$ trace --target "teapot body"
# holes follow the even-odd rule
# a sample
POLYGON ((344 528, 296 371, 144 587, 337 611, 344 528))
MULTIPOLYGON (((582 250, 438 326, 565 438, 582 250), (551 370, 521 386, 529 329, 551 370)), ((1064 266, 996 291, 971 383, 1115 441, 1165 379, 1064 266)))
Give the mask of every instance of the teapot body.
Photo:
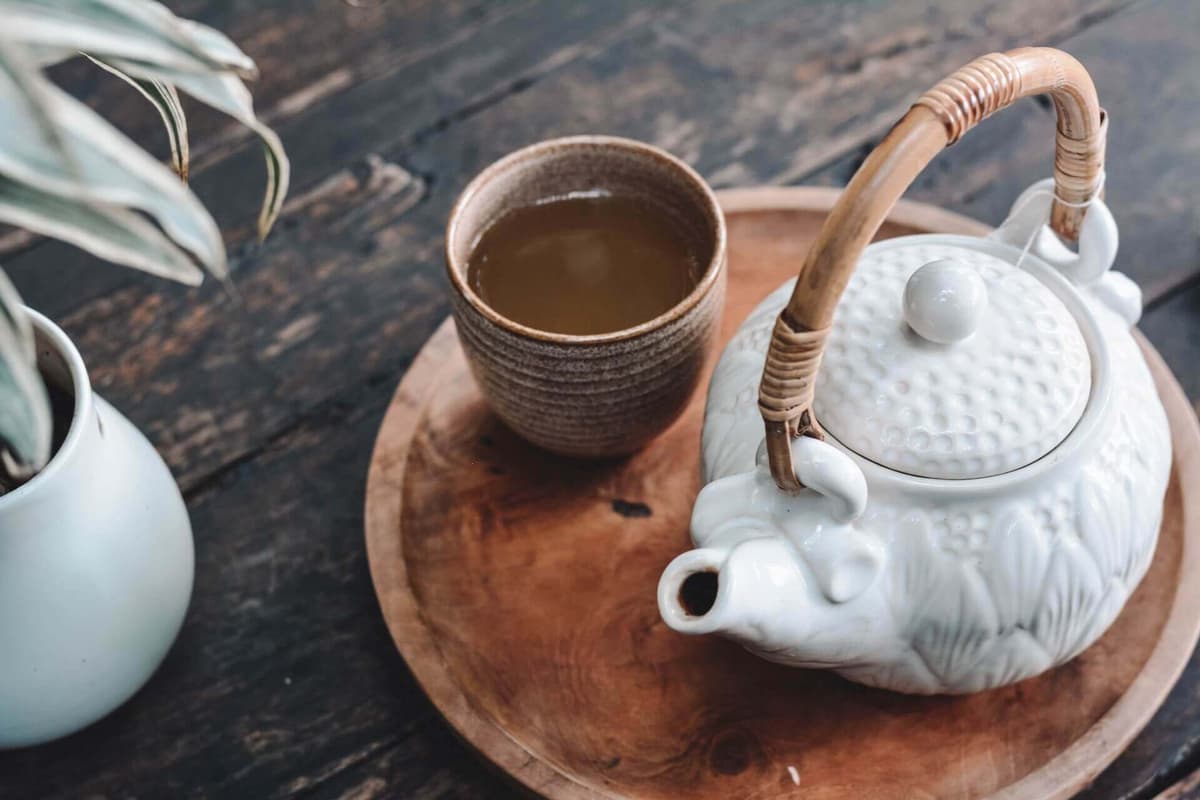
MULTIPOLYGON (((1031 677, 1080 653, 1109 627, 1146 571, 1154 552, 1170 465, 1170 438, 1165 414, 1131 329, 1127 280, 1113 272, 1080 286, 1037 257, 1025 256, 1025 267, 1062 298, 1078 323, 1091 357, 1092 388, 1080 420, 1057 446, 1031 463, 1001 474, 965 479, 917 477, 863 458, 831 435, 824 441, 798 440, 811 487, 838 464, 853 465, 865 480, 864 490, 783 492, 775 487, 760 448, 763 428, 755 391, 774 321, 790 295, 794 281, 779 288, 753 311, 724 350, 710 385, 702 438, 703 489, 693 511, 692 536, 698 549, 675 560, 663 576, 658 597, 665 621, 678 631, 724 633, 767 659, 797 666, 828 667, 860 683, 911 693, 963 693, 991 688, 1031 677), (718 590, 710 608, 700 614, 676 607, 675 592, 696 571, 717 572, 718 590)), ((877 243, 866 251, 906 244, 981 248, 1016 263, 1026 255, 1005 241, 926 235, 877 243)))

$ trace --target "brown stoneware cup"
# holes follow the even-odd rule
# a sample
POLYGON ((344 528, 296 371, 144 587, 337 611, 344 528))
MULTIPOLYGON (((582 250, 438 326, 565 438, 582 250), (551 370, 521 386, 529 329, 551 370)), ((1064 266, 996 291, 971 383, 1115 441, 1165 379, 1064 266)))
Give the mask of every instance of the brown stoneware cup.
POLYGON ((632 140, 601 136, 579 136, 541 142, 506 156, 483 171, 465 189, 452 210, 447 230, 446 257, 458 334, 473 373, 489 405, 504 422, 527 440, 553 452, 580 457, 604 457, 632 453, 668 427, 685 408, 701 377, 718 328, 723 307, 726 275, 726 234, 723 216, 713 192, 693 169, 662 150, 632 140), (677 305, 655 318, 631 328, 598 335, 568 335, 537 330, 503 317, 483 302, 467 283, 468 257, 483 231, 507 211, 571 193, 599 191, 645 199, 675 216, 697 247, 705 267, 694 289, 677 305))

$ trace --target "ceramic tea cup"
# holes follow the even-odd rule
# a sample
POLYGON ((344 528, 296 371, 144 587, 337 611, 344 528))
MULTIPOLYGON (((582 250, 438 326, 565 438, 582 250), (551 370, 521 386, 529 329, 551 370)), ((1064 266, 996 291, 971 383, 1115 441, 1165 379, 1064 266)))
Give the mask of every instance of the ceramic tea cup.
POLYGON ((637 450, 670 425, 685 408, 700 379, 718 328, 725 297, 726 234, 723 216, 713 192, 693 169, 663 150, 632 140, 602 136, 577 136, 541 142, 512 153, 488 167, 467 186, 451 212, 446 238, 446 259, 459 338, 475 378, 492 410, 512 429, 527 440, 553 452, 581 458, 625 455, 637 450), (655 318, 626 329, 595 335, 573 335, 537 330, 502 316, 483 301, 467 280, 470 253, 484 231, 508 211, 581 192, 629 196, 652 203, 675 218, 699 255, 699 279, 684 299, 655 318))

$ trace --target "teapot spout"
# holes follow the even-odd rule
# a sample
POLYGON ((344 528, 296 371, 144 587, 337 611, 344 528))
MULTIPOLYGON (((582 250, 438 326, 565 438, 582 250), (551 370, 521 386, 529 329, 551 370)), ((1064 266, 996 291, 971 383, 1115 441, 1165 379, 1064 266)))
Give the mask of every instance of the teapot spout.
POLYGON ((684 634, 716 633, 733 638, 751 647, 771 646, 777 638, 779 624, 787 625, 788 615, 779 613, 809 605, 816 600, 814 584, 790 543, 777 536, 748 539, 729 549, 714 547, 699 548, 680 555, 669 564, 660 579, 658 593, 659 613, 670 628, 684 634))
POLYGON ((660 614, 669 627, 678 632, 688 634, 702 634, 720 632, 726 627, 731 593, 722 591, 720 574, 729 552, 721 548, 700 548, 681 554, 670 563, 660 578, 658 589, 658 601, 660 614))
MULTIPOLYGON (((658 585, 659 612, 669 628, 684 634, 718 634, 732 639, 768 659, 797 666, 841 668, 864 662, 879 647, 880 639, 889 637, 891 618, 877 581, 859 584, 857 591, 840 602, 827 596, 815 572, 790 541, 777 535, 746 539, 731 548, 709 547, 696 549, 676 557, 665 570, 658 585)), ((812 554, 819 558, 823 555, 818 548, 812 554)))

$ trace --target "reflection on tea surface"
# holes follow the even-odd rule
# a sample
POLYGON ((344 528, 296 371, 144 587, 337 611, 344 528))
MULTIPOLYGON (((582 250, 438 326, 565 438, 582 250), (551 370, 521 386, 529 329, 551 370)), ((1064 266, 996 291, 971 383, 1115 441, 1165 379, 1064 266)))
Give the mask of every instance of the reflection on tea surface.
POLYGON ((603 195, 575 195, 509 211, 486 230, 472 249, 468 266, 468 285, 496 312, 520 324, 546 332, 581 335, 598 334, 626 329, 655 318, 685 298, 695 286, 703 269, 693 242, 669 212, 637 198, 603 195))

